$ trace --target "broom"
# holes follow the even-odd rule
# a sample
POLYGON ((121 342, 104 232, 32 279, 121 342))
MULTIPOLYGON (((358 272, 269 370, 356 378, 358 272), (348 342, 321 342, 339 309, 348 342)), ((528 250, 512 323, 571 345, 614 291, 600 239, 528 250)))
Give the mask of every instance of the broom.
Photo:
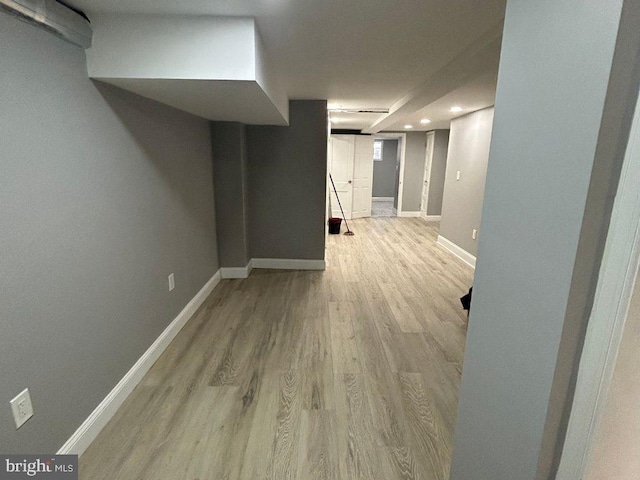
POLYGON ((346 217, 339 198, 336 187, 331 174, 329 172, 329 175, 333 188, 334 191, 339 204, 343 219, 345 223, 347 230, 343 235, 352 236, 355 234, 350 229, 347 222, 346 217))

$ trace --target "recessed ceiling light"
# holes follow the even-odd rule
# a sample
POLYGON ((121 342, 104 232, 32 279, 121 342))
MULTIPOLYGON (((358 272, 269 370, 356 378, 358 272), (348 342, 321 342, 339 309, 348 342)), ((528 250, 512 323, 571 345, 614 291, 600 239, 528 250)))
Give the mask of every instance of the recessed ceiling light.
POLYGON ((408 124, 404 126, 405 129, 409 129, 413 128, 413 126, 408 124))
POLYGON ((420 121, 422 125, 423 124, 428 124, 432 122, 429 119, 425 118, 420 121))
POLYGON ((455 113, 460 112, 463 110, 462 107, 458 106, 455 106, 451 108, 450 111, 455 113))

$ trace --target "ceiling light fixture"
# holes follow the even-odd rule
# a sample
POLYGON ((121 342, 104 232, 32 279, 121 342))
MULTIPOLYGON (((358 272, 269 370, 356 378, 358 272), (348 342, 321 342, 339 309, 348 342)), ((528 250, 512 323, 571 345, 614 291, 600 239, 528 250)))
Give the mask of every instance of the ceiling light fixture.
POLYGON ((451 108, 450 111, 454 113, 461 112, 463 110, 462 107, 458 106, 455 106, 451 108))
POLYGON ((404 126, 405 129, 409 129, 413 128, 413 126, 408 124, 404 126))
POLYGON ((421 119, 420 123, 423 124, 428 124, 432 122, 428 119, 426 118, 422 118, 424 119, 421 119))

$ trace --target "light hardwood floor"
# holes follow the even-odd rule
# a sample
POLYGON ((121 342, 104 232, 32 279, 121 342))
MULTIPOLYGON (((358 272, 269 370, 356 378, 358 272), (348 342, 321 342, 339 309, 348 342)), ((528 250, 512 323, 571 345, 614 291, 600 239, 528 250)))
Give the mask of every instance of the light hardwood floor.
POLYGON ((466 317, 458 300, 472 283, 472 269, 435 244, 438 224, 415 218, 369 218, 349 222, 356 236, 332 235, 327 238, 327 268, 326 272, 254 270, 246 280, 223 280, 148 373, 108 425, 80 459, 81 480, 147 479, 151 480, 316 479, 447 479, 466 331, 466 317))

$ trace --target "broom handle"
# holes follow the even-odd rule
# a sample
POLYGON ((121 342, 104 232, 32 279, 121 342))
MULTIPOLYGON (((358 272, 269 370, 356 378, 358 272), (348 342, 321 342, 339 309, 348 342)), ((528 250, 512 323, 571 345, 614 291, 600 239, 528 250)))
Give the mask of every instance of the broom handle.
POLYGON ((332 212, 332 204, 330 192, 329 191, 328 203, 329 209, 329 213, 328 217, 331 218, 333 217, 332 212))
POLYGON ((341 212, 347 228, 347 231, 350 231, 341 203, 332 176, 330 172, 329 175, 334 191, 340 207, 341 212))

